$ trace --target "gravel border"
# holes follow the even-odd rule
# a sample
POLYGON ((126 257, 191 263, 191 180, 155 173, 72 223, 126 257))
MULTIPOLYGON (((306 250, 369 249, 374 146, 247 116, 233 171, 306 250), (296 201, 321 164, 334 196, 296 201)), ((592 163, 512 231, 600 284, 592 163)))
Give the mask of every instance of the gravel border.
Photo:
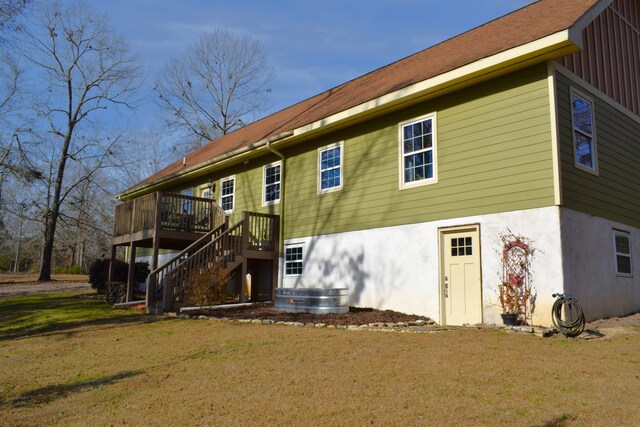
MULTIPOLYGON (((328 325, 324 323, 311 323, 276 321, 269 319, 253 319, 249 318, 243 319, 220 318, 207 316, 201 314, 195 315, 171 313, 166 313, 167 316, 185 319, 200 320, 209 320, 214 322, 248 324, 279 325, 306 328, 315 328, 340 329, 354 331, 371 331, 405 333, 433 333, 442 332, 450 330, 471 329, 486 329, 503 330, 509 333, 522 333, 533 334, 540 337, 552 337, 558 335, 560 332, 552 328, 524 326, 509 326, 490 324, 492 325, 482 324, 458 326, 442 326, 431 320, 426 321, 421 319, 407 322, 389 323, 384 323, 380 322, 376 323, 356 325, 328 325)), ((591 335, 588 330, 578 338, 587 339, 597 338, 604 335, 600 334, 591 335)))

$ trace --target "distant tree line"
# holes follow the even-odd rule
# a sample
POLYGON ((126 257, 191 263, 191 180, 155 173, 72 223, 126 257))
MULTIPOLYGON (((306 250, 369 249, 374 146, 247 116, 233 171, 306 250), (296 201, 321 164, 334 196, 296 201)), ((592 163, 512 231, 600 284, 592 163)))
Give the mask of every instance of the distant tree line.
POLYGON ((39 271, 39 280, 48 281, 53 272, 86 272, 89 264, 109 253, 116 194, 161 169, 193 148, 256 119, 265 108, 271 73, 261 46, 248 36, 240 36, 222 29, 203 35, 183 57, 168 61, 151 90, 143 86, 141 64, 125 39, 115 32, 108 17, 97 15, 88 4, 29 0, 0 0, 0 271, 39 271), (133 129, 122 125, 139 110, 147 98, 153 98, 161 111, 157 125, 133 129))

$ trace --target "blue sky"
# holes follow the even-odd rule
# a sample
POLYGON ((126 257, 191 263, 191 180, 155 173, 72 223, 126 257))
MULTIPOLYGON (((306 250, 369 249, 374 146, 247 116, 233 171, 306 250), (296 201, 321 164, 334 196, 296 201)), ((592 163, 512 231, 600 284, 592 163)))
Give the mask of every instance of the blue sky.
POLYGON ((138 54, 147 74, 146 85, 148 100, 137 119, 148 124, 157 119, 156 109, 150 101, 152 84, 157 73, 169 59, 177 57, 203 33, 220 26, 239 33, 247 33, 262 43, 275 72, 268 114, 275 112, 304 99, 435 44, 531 3, 531 0, 375 0, 272 1, 139 0, 102 0, 90 2, 98 12, 109 15, 116 30, 130 40, 132 50, 138 54))

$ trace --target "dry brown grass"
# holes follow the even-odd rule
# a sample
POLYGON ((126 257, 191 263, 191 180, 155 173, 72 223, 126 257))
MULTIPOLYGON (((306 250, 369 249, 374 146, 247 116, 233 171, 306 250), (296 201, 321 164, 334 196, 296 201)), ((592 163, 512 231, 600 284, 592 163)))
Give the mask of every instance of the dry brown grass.
MULTIPOLYGON (((38 278, 38 273, 22 273, 0 272, 0 284, 7 283, 29 283, 36 282, 38 278)), ((52 274, 52 280, 56 281, 77 282, 88 282, 88 275, 74 274, 52 274)))
POLYGON ((548 338, 486 330, 460 330, 429 334, 405 334, 227 323, 205 320, 174 319, 133 316, 125 313, 45 333, 0 340, 0 425, 347 425, 638 425, 640 421, 640 337, 631 335, 590 341, 548 338))

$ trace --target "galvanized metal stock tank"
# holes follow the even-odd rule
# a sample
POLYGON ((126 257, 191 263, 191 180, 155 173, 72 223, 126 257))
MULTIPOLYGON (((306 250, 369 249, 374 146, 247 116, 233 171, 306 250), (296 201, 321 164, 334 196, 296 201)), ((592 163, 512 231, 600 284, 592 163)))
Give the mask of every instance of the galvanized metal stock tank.
POLYGON ((300 312, 321 314, 330 313, 347 313, 349 310, 349 297, 348 288, 332 288, 328 289, 322 288, 275 288, 275 309, 290 312, 300 312))

